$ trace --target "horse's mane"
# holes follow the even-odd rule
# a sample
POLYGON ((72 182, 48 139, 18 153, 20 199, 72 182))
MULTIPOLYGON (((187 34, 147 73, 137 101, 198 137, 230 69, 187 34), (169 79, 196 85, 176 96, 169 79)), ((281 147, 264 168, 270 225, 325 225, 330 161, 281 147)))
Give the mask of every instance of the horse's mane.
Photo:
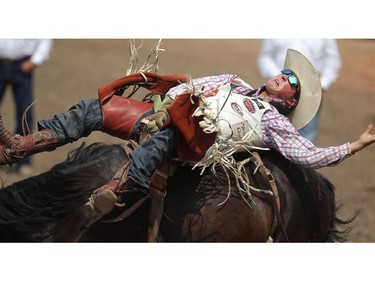
POLYGON ((18 182, 4 188, 0 189, 0 240, 27 240, 27 234, 32 235, 42 232, 42 226, 51 225, 80 208, 87 200, 94 190, 108 181, 113 175, 120 161, 124 161, 126 154, 120 145, 97 143, 86 146, 84 142, 81 146, 69 153, 65 161, 54 166, 48 171, 41 174, 18 182))

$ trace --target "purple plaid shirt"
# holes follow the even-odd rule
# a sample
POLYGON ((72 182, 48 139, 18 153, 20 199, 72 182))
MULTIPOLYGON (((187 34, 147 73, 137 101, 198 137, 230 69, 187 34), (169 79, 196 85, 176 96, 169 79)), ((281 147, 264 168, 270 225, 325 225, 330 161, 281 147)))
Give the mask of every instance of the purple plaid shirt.
MULTIPOLYGON (((348 157, 352 155, 350 149, 350 143, 337 146, 333 146, 325 148, 319 148, 306 139, 302 137, 290 122, 289 119, 280 113, 269 110, 265 112, 262 118, 261 126, 263 134, 263 142, 265 147, 276 149, 285 157, 292 162, 306 167, 317 168, 336 165, 348 157)), ((215 89, 230 82, 239 85, 231 92, 238 94, 246 94, 253 89, 248 85, 243 85, 238 79, 238 75, 228 74, 212 76, 195 79, 193 81, 194 86, 198 89, 203 89, 205 91, 215 89)), ((181 84, 169 90, 167 95, 174 99, 177 95, 186 91, 185 85, 181 84)))

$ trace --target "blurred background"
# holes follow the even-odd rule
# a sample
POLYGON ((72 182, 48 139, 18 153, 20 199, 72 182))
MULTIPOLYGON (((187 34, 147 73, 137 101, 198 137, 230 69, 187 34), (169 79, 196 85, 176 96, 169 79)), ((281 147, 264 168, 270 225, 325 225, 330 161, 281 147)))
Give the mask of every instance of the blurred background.
MULTIPOLYGON (((49 59, 35 71, 35 120, 48 119, 60 112, 66 111, 81 99, 96 97, 98 88, 120 77, 125 75, 129 60, 128 39, 56 39, 49 59)), ((327 146, 340 144, 357 139, 370 123, 375 123, 375 60, 375 40, 339 39, 337 42, 342 61, 342 67, 339 77, 323 97, 323 103, 318 136, 316 142, 317 146, 327 146)), ((160 53, 158 74, 190 74, 193 78, 217 74, 234 73, 256 88, 268 80, 260 75, 256 62, 263 41, 259 39, 164 39, 162 46, 166 51, 160 53)), ((375 242, 375 178, 373 164, 375 160, 375 144, 355 155, 336 167, 323 168, 318 171, 332 181, 336 188, 336 200, 340 206, 339 217, 346 219, 354 215, 358 209, 361 209, 349 238, 349 242, 375 242)), ((45 171, 66 158, 67 153, 84 142, 90 143, 100 141, 116 143, 122 142, 101 132, 96 132, 78 142, 58 148, 54 151, 35 155, 33 159, 33 173, 38 174, 45 171)), ((9 129, 13 130, 15 125, 13 98, 9 89, 1 105, 1 110, 4 122, 9 129)), ((15 172, 9 173, 9 167, 0 167, 0 175, 6 186, 23 178, 15 172)), ((140 65, 144 62, 146 56, 157 40, 148 39, 143 41, 143 47, 139 51, 140 65)), ((35 123, 32 131, 36 131, 35 123)))

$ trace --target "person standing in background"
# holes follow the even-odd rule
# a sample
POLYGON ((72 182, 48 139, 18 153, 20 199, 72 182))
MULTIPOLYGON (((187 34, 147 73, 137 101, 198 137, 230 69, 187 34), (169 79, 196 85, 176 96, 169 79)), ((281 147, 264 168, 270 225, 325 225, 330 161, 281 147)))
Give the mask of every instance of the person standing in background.
MULTIPOLYGON (((294 49, 302 53, 311 62, 315 69, 320 74, 321 85, 323 93, 327 91, 331 85, 335 82, 339 75, 342 65, 339 50, 335 39, 264 39, 261 48, 257 61, 258 68, 262 76, 269 78, 273 77, 278 74, 283 66, 287 49, 290 48, 294 49)), ((318 134, 321 105, 319 110, 311 121, 304 127, 299 130, 299 133, 308 140, 314 143, 318 134)))
MULTIPOLYGON (((15 132, 22 135, 23 134, 22 125, 22 118, 24 111, 34 102, 33 85, 33 74, 36 68, 42 64, 48 59, 53 46, 53 40, 49 39, 0 39, 0 104, 3 99, 7 86, 11 85, 16 108, 16 116, 17 126, 15 132)), ((31 157, 18 163, 16 169, 22 176, 29 176, 32 174, 31 163, 31 157)), ((26 117, 28 127, 31 130, 34 123, 34 112, 33 107, 29 107, 26 117)))

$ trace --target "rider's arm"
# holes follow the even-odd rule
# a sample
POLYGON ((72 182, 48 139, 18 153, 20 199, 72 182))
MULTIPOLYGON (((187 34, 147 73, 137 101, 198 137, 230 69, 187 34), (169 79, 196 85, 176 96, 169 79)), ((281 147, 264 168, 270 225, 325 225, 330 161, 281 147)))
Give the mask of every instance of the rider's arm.
MULTIPOLYGON (((210 76, 199 78, 193 79, 192 81, 195 88, 200 90, 203 88, 205 92, 206 91, 207 91, 218 88, 224 85, 237 78, 240 78, 236 75, 232 74, 224 74, 222 75, 214 76, 210 76)), ((180 94, 186 93, 187 89, 187 85, 188 84, 184 83, 170 89, 167 93, 166 95, 173 99, 175 99, 176 96, 180 94)))
POLYGON ((320 168, 326 166, 333 166, 338 164, 348 157, 352 155, 351 144, 348 143, 337 146, 322 148, 317 147, 309 141, 301 136, 291 123, 288 118, 276 112, 268 111, 263 116, 262 121, 263 141, 267 147, 274 148, 280 152, 285 157, 294 163, 302 166, 314 168, 320 168))

